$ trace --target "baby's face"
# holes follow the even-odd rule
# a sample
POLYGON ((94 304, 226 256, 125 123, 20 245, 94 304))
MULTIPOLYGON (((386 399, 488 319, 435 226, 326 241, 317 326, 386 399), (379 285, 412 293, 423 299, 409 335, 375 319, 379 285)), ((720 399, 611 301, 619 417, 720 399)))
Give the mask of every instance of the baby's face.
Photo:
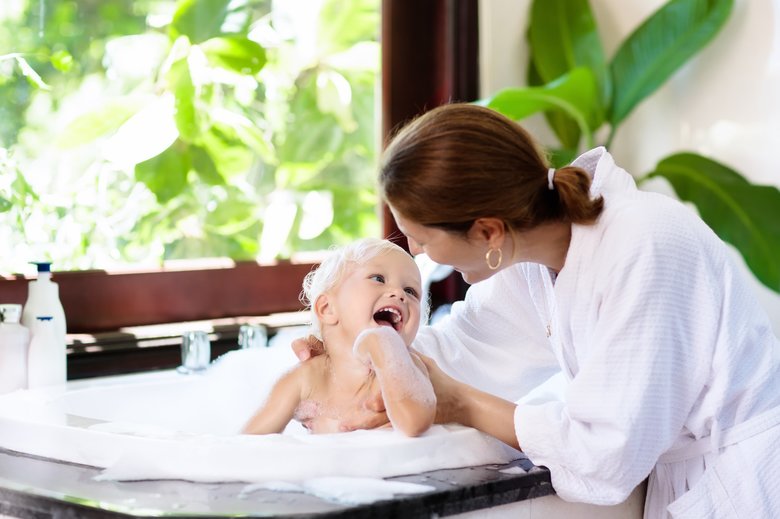
POLYGON ((411 344, 418 330, 420 322, 420 309, 421 283, 420 272, 412 257, 402 251, 388 251, 377 256, 366 262, 352 266, 345 274, 337 289, 329 297, 339 313, 339 322, 347 336, 354 340, 358 333, 369 327, 390 326, 399 333, 407 346, 411 344))

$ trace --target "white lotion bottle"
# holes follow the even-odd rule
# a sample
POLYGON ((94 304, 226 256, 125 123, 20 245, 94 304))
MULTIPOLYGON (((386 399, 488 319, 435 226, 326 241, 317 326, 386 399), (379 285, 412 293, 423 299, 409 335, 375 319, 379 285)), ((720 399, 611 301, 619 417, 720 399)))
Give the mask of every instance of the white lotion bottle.
POLYGON ((30 341, 30 331, 19 323, 22 311, 22 306, 17 304, 1 304, 0 309, 0 395, 19 389, 25 389, 27 385, 27 371, 28 349, 30 341))
POLYGON ((55 322, 51 316, 38 316, 31 330, 32 336, 29 346, 27 380, 29 389, 45 386, 64 384, 67 380, 66 371, 66 354, 64 346, 60 344, 59 334, 55 328, 55 322))
POLYGON ((24 307, 21 323, 32 331, 35 326, 36 318, 40 316, 50 317, 52 320, 57 342, 61 349, 61 355, 65 357, 66 343, 66 321, 64 311, 59 298, 58 283, 51 281, 51 263, 35 263, 37 267, 37 279, 29 282, 28 287, 28 297, 24 307))

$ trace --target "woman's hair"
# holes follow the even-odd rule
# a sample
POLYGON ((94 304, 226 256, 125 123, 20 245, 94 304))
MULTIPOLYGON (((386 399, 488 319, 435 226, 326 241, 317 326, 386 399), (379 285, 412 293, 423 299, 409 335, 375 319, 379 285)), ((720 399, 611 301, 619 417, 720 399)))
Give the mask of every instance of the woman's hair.
MULTIPOLYGON (((404 249, 390 241, 376 238, 364 238, 343 246, 331 248, 327 256, 316 269, 308 273, 304 279, 300 299, 310 312, 310 319, 311 333, 321 339, 321 327, 314 310, 314 304, 319 296, 335 288, 341 281, 350 268, 357 264, 366 262, 380 255, 390 252, 398 252, 409 255, 404 249)), ((427 322, 427 305, 421 301, 421 325, 424 318, 427 322)))
POLYGON ((495 217, 501 219, 510 229, 527 230, 545 222, 593 223, 603 209, 603 198, 590 198, 591 177, 582 167, 566 166, 555 171, 552 190, 548 186, 548 163, 545 155, 531 137, 519 124, 488 108, 470 104, 451 104, 439 107, 420 116, 400 130, 384 152, 380 172, 380 188, 386 201, 402 215, 419 224, 465 234, 479 217, 495 217))

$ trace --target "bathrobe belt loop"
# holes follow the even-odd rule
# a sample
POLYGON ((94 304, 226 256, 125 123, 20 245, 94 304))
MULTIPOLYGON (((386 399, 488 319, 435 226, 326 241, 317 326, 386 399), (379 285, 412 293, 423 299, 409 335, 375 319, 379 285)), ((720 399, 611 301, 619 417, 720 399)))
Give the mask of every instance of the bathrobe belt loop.
POLYGON ((674 463, 702 456, 708 453, 717 452, 722 448, 736 444, 780 425, 780 405, 722 431, 718 442, 713 440, 714 435, 703 437, 692 442, 682 447, 670 450, 660 456, 658 463, 674 463))

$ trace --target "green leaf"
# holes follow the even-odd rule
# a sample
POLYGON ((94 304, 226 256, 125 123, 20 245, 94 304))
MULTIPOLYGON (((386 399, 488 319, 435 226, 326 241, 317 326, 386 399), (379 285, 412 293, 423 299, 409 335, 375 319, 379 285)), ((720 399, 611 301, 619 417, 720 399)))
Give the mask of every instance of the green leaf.
POLYGON ((179 140, 160 154, 135 166, 135 174, 136 180, 143 183, 153 192, 160 203, 167 202, 183 192, 187 184, 187 175, 190 169, 190 161, 188 156, 181 152, 182 143, 179 140))
MULTIPOLYGON (((544 113, 545 118, 563 147, 574 149, 578 147, 581 135, 580 129, 576 122, 564 112, 557 110, 552 110, 544 113)), ((540 76, 532 59, 528 63, 527 81, 530 86, 543 86, 545 82, 540 76)))
POLYGON ((596 83, 592 73, 588 68, 580 67, 557 80, 542 87, 514 88, 508 88, 500 91, 493 97, 478 102, 505 115, 513 120, 519 120, 539 112, 557 109, 561 110, 576 121, 581 131, 588 139, 589 145, 592 144, 592 133, 599 119, 600 105, 597 99, 596 83))
POLYGON ((760 281, 774 291, 780 292, 780 263, 777 259, 780 254, 780 220, 777 215, 780 204, 780 191, 776 187, 751 184, 738 173, 724 165, 705 157, 691 153, 679 153, 663 159, 647 177, 663 177, 669 181, 681 199, 695 204, 703 220, 725 241, 735 246, 743 256, 748 266, 760 281))
POLYGON ((245 173, 251 167, 253 160, 253 155, 250 149, 245 146, 241 141, 236 138, 231 128, 227 127, 221 128, 215 125, 211 127, 209 131, 202 136, 201 143, 215 162, 218 171, 223 178, 230 178, 236 175, 245 173))
POLYGON ((290 102, 290 115, 283 142, 277 147, 279 162, 308 163, 315 163, 328 158, 342 145, 344 134, 336 117, 329 113, 322 113, 319 108, 318 101, 317 70, 311 70, 303 73, 296 83, 297 90, 290 102))
POLYGON ((275 162, 275 156, 267 138, 257 124, 248 118, 237 113, 226 110, 218 110, 214 109, 209 112, 214 127, 218 128, 224 133, 231 136, 250 150, 256 153, 264 160, 269 163, 275 162))
POLYGON ((249 120, 234 113, 223 110, 213 110, 210 114, 212 121, 212 126, 200 137, 199 142, 208 152, 214 161, 221 176, 225 178, 231 178, 237 175, 247 173, 258 155, 265 163, 272 164, 276 161, 261 131, 249 120))
POLYGON ((554 167, 559 168, 571 164, 576 158, 578 156, 579 150, 575 149, 570 149, 548 149, 549 157, 551 163, 554 167))
POLYGON ((70 53, 63 49, 59 49, 53 53, 50 58, 50 62, 54 68, 62 72, 68 72, 74 67, 75 61, 70 53))
POLYGON ((192 163, 192 167, 201 179, 206 183, 212 185, 225 185, 225 180, 220 174, 214 161, 206 149, 196 146, 189 146, 192 163))
POLYGON ((170 28, 173 39, 181 35, 187 36, 191 42, 197 44, 214 37, 229 33, 237 33, 249 23, 246 14, 241 12, 244 2, 236 2, 232 0, 181 0, 176 11, 170 28))
POLYGON ((233 36, 211 38, 200 45, 210 62, 214 65, 234 71, 242 74, 255 75, 261 70, 267 61, 265 49, 257 43, 244 37, 233 36))
POLYGON ((10 210, 12 206, 11 202, 5 198, 1 197, 0 198, 0 212, 6 212, 10 210))
POLYGON ((181 59, 173 63, 168 74, 168 79, 170 86, 175 98, 175 122, 181 138, 189 143, 198 137, 199 131, 197 116, 195 105, 196 90, 193 82, 187 59, 181 59))
POLYGON ((380 15, 379 0, 351 0, 347 2, 340 0, 326 0, 319 15, 318 38, 318 49, 322 56, 345 50, 362 41, 376 40, 380 27, 380 15))
POLYGON ((600 93, 599 100, 603 106, 607 106, 610 94, 610 79, 603 49, 596 25, 588 0, 534 0, 531 10, 531 18, 528 34, 532 61, 543 83, 548 83, 578 67, 588 67, 594 74, 600 93))
MULTIPOLYGON (((231 235, 247 231, 254 226, 254 232, 257 232, 258 219, 257 215, 258 205, 254 200, 249 200, 239 189, 229 186, 225 186, 226 196, 211 210, 207 214, 204 223, 204 228, 207 232, 231 235)), ((259 235, 255 234, 255 239, 259 235)))
POLYGON ((298 163, 291 162, 282 164, 277 168, 276 175, 276 183, 277 187, 285 189, 295 189, 297 190, 310 189, 309 184, 321 173, 321 169, 317 163, 298 163))
POLYGON ((671 0, 651 16, 624 41, 616 53, 611 64, 614 91, 610 120, 613 127, 617 126, 640 102, 660 87, 678 68, 699 51, 716 35, 727 19, 732 9, 733 0, 671 0))
POLYGON ((109 102, 104 106, 80 116, 69 123, 56 140, 56 144, 62 148, 69 148, 79 146, 93 141, 100 137, 116 130, 131 117, 138 112, 142 105, 141 101, 125 98, 109 102))

